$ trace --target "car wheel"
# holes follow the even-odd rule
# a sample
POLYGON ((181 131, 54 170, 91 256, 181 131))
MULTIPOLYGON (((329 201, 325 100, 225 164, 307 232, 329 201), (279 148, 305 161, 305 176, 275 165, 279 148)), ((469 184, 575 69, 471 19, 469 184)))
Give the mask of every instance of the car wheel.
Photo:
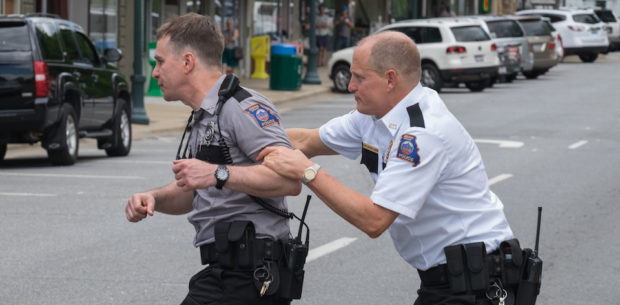
POLYGON ((7 143, 0 143, 0 163, 3 159, 4 160, 5 155, 7 150, 7 143))
POLYGON ((593 62, 597 59, 598 55, 597 53, 583 53, 578 55, 581 60, 585 63, 589 63, 593 62))
POLYGON ((528 72, 524 71, 523 74, 526 78, 527 79, 535 79, 540 75, 539 73, 534 71, 530 71, 528 72))
POLYGON ((487 83, 489 83, 488 79, 487 81, 471 82, 465 83, 466 87, 472 92, 480 92, 484 90, 486 86, 487 83))
POLYGON ((421 80, 422 85, 432 89, 439 92, 443 86, 443 81, 441 78, 439 71, 436 66, 430 63, 425 63, 427 64, 422 64, 421 69, 422 69, 421 74, 421 80))
POLYGON ((68 104, 63 104, 62 109, 62 119, 59 127, 56 132, 59 134, 55 135, 64 143, 58 148, 48 148, 47 151, 50 161, 55 165, 73 165, 77 159, 79 147, 79 141, 76 116, 72 106, 68 104))
POLYGON ((344 93, 348 93, 348 86, 351 78, 351 74, 349 65, 345 64, 339 64, 334 68, 333 73, 333 81, 335 89, 339 92, 344 93))
POLYGON ((119 110, 118 110, 113 122, 113 127, 112 146, 105 149, 107 156, 125 156, 129 154, 131 148, 132 140, 132 132, 130 118, 126 105, 126 103, 123 99, 119 99, 118 106, 119 110))

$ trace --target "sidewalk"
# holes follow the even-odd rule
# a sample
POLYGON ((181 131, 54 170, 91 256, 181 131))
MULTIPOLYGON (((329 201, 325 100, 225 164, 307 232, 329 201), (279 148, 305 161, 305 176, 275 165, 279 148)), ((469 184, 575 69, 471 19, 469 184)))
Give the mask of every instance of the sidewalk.
MULTIPOLYGON (((187 122, 188 117, 191 111, 190 108, 180 102, 166 102, 160 97, 151 97, 145 96, 144 102, 147 115, 150 121, 148 125, 136 124, 132 124, 134 139, 139 139, 162 133, 181 133, 187 122)), ((263 79, 241 78, 240 81, 242 86, 256 90, 265 96, 275 104, 300 99, 332 91, 332 82, 329 78, 328 74, 327 67, 318 67, 318 73, 321 80, 321 85, 302 84, 299 90, 294 91, 272 90, 269 89, 269 79, 263 79)), ((302 75, 302 82, 306 73, 304 68, 302 75)))

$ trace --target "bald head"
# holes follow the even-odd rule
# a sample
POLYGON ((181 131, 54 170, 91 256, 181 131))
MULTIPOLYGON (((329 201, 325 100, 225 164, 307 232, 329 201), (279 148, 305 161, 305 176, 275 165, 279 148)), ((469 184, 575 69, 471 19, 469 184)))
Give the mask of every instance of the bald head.
POLYGON ((370 54, 368 64, 374 68, 377 72, 381 74, 390 69, 394 70, 402 77, 406 80, 417 83, 420 78, 421 65, 419 52, 413 40, 403 33, 394 31, 384 31, 369 36, 361 40, 358 44, 358 48, 370 48, 370 54))

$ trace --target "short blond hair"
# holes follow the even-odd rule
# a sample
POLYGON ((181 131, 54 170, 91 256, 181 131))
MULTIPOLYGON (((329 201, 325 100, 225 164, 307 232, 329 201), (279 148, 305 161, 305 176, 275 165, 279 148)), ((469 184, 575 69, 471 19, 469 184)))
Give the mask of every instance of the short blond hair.
POLYGON ((209 66, 221 67, 222 63, 222 56, 224 48, 224 38, 222 33, 210 17, 205 16, 194 13, 190 13, 185 15, 172 18, 171 20, 161 26, 157 31, 157 41, 165 37, 169 37, 170 45, 173 52, 177 54, 187 48, 190 48, 196 54, 199 59, 209 66))
POLYGON ((377 72, 381 74, 390 69, 394 70, 399 74, 408 79, 419 79, 421 71, 421 65, 419 52, 413 40, 403 33, 395 31, 384 31, 369 36, 361 40, 357 45, 360 46, 368 43, 372 43, 368 62, 377 72))

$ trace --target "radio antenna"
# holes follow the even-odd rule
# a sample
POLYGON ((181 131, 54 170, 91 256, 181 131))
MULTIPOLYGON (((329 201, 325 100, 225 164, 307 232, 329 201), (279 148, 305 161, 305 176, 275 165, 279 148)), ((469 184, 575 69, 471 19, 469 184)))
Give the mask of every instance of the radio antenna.
POLYGON ((539 244, 540 230, 541 224, 541 220, 542 208, 540 205, 538 208, 538 215, 537 226, 536 235, 535 246, 535 250, 536 256, 538 256, 539 244))

